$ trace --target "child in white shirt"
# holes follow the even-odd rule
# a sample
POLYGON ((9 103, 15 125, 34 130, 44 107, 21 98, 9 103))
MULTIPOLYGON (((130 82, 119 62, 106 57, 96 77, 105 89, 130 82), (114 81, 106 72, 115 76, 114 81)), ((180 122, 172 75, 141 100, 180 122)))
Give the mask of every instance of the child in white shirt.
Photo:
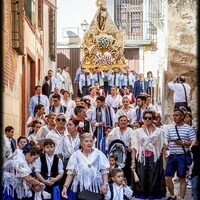
POLYGON ((59 182, 63 176, 64 171, 63 168, 63 164, 61 160, 58 156, 54 154, 55 150, 55 144, 54 140, 48 138, 44 140, 43 145, 43 149, 45 153, 38 158, 34 163, 36 176, 41 182, 45 184, 46 187, 45 190, 46 191, 51 194, 51 200, 60 200, 60 195, 59 182))
POLYGON ((109 184, 108 186, 108 190, 105 196, 104 200, 111 200, 109 199, 116 200, 127 200, 131 198, 133 193, 133 192, 126 184, 126 179, 125 181, 123 170, 118 168, 113 168, 110 173, 113 183, 109 184))

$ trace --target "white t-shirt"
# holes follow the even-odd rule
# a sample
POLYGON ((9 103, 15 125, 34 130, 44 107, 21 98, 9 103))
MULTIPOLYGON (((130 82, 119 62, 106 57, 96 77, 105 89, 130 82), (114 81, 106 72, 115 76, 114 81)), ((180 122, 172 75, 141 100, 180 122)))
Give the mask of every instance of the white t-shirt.
MULTIPOLYGON (((174 103, 181 102, 186 102, 185 94, 183 86, 181 83, 177 83, 169 82, 168 85, 168 87, 174 91, 173 99, 174 103)), ((187 83, 183 83, 185 87, 186 91, 187 99, 188 103, 190 99, 190 92, 191 88, 187 83)))

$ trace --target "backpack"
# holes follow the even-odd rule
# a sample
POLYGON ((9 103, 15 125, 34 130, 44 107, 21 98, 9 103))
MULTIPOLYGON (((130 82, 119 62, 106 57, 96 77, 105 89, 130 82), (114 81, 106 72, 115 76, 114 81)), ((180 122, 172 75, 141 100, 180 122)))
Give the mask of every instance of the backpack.
POLYGON ((126 160, 127 148, 123 141, 119 139, 115 139, 117 140, 113 140, 110 144, 108 148, 108 158, 112 155, 116 155, 118 158, 117 165, 121 168, 123 168, 125 165, 126 160))

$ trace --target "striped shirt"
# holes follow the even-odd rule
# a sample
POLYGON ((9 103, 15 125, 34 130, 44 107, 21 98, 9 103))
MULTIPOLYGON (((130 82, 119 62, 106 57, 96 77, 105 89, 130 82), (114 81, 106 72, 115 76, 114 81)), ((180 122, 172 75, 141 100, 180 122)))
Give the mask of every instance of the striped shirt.
MULTIPOLYGON (((168 143, 170 154, 184 154, 184 153, 183 149, 181 145, 178 145, 173 141, 178 140, 179 140, 178 137, 175 127, 174 123, 173 125, 169 126, 168 129, 167 134, 166 132, 166 137, 168 141, 168 143)), ((194 129, 190 126, 185 124, 181 126, 177 126, 177 129, 180 137, 182 141, 191 141, 195 139, 196 135, 194 129)), ((190 150, 189 149, 189 146, 184 146, 186 151, 190 150)))

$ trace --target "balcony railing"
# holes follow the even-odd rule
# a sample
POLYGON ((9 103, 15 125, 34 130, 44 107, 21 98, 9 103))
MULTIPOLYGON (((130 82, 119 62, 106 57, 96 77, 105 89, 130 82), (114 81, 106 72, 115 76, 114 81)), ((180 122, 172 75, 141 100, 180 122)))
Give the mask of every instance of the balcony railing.
POLYGON ((141 45, 145 44, 147 45, 151 45, 151 44, 155 45, 157 42, 157 35, 158 19, 163 16, 162 15, 162 1, 164 0, 107 0, 107 4, 108 10, 115 23, 119 29, 124 31, 126 36, 126 40, 129 40, 130 43, 141 45))
POLYGON ((155 44, 157 40, 157 30, 155 26, 149 21, 142 21, 130 22, 126 22, 118 21, 120 22, 116 22, 117 27, 125 32, 125 36, 127 40, 137 41, 137 43, 146 44, 155 44))

